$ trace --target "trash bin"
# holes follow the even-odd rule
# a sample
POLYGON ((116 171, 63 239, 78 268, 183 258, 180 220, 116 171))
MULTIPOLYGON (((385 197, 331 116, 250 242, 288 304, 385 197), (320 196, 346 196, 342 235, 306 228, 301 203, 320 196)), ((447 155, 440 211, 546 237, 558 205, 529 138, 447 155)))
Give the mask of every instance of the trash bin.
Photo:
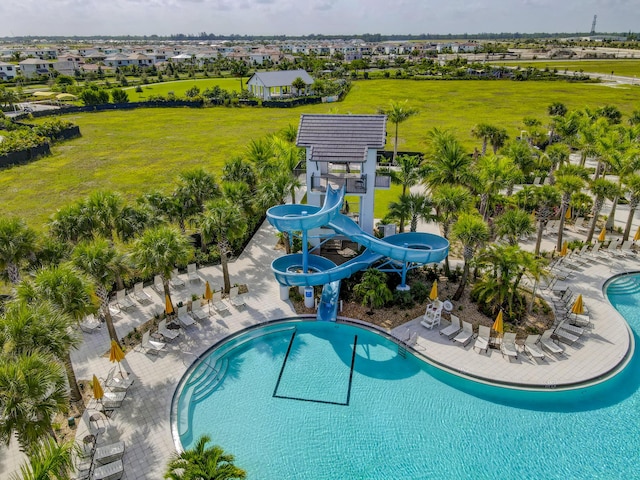
POLYGON ((312 287, 305 287, 304 291, 304 295, 305 307, 308 308, 314 308, 315 304, 314 299, 314 288, 312 287))

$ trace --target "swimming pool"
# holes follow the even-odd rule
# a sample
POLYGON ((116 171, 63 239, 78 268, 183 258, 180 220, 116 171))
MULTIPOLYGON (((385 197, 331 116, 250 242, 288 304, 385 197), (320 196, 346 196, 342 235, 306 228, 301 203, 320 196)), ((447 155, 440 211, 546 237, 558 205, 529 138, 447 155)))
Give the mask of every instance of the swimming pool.
MULTIPOLYGON (((177 426, 182 444, 186 449, 204 432, 236 458, 236 464, 247 470, 249 479, 294 479, 487 478, 638 478, 640 444, 640 361, 636 353, 624 371, 609 381, 589 388, 559 392, 529 392, 493 387, 459 378, 429 365, 412 356, 401 357, 395 344, 378 334, 349 325, 298 321, 271 325, 240 336, 211 353, 209 367, 205 362, 187 373, 174 400, 177 426)), ((633 330, 635 341, 640 327, 640 275, 628 275, 611 281, 606 290, 612 304, 625 316, 633 330)))

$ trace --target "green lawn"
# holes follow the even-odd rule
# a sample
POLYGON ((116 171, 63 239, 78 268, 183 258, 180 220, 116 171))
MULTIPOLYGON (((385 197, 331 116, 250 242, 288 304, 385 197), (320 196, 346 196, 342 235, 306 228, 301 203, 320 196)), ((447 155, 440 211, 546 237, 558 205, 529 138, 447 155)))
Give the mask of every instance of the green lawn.
MULTIPOLYGON (((218 174, 226 159, 242 153, 249 141, 279 130, 289 124, 298 125, 301 113, 334 113, 373 114, 392 100, 407 100, 421 111, 400 126, 399 149, 421 151, 425 148, 426 133, 431 127, 451 128, 470 150, 480 142, 469 135, 475 123, 486 122, 505 127, 512 137, 519 134, 523 116, 534 116, 546 121, 546 108, 552 101, 561 101, 571 108, 615 104, 627 115, 640 104, 640 88, 615 89, 593 84, 574 84, 561 82, 369 80, 356 82, 344 102, 285 109, 250 108, 162 109, 155 108, 68 115, 64 118, 80 126, 83 137, 52 147, 53 154, 30 164, 0 171, 0 215, 19 215, 38 230, 55 210, 97 189, 114 189, 131 198, 152 190, 167 190, 173 186, 177 171, 200 165, 218 174)), ((388 125, 387 149, 393 149, 393 125, 388 125)), ((388 198, 394 190, 380 194, 388 198)), ((383 216, 383 212, 376 211, 376 216, 383 216)))
MULTIPOLYGON (((221 88, 228 91, 240 91, 240 80, 237 78, 208 78, 204 79, 196 79, 175 81, 171 81, 142 85, 143 93, 137 93, 134 87, 128 87, 124 89, 128 93, 130 101, 143 101, 152 95, 157 95, 166 96, 172 91, 177 97, 183 97, 186 91, 197 85, 201 92, 208 88, 211 88, 217 85, 221 88)), ((246 83, 247 76, 242 80, 246 83)))
POLYGON ((494 64, 509 66, 514 66, 518 65, 524 68, 531 66, 541 69, 547 67, 552 70, 555 68, 559 71, 569 70, 570 71, 579 71, 608 74, 612 72, 617 75, 632 77, 640 77, 640 59, 619 59, 615 60, 545 60, 521 62, 517 61, 510 61, 490 62, 494 64))

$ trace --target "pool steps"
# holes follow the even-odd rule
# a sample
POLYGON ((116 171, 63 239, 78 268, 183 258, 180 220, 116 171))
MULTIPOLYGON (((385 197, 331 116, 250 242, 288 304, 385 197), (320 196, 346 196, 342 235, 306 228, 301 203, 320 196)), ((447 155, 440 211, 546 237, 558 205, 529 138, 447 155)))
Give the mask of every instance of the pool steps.
POLYGON ((235 349, 255 339, 282 332, 296 330, 295 326, 276 328, 267 331, 261 330, 243 336, 241 341, 235 342, 231 341, 221 347, 196 368, 183 388, 179 401, 178 418, 178 431, 181 437, 189 434, 192 413, 193 403, 205 398, 217 388, 225 377, 229 364, 226 354, 235 349), (190 406, 186 409, 184 405, 190 406))

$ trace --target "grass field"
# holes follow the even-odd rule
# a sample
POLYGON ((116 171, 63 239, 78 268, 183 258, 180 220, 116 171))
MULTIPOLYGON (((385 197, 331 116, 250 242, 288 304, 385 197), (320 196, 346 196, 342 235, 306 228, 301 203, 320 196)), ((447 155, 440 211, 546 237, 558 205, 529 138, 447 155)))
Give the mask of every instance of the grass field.
MULTIPOLYGON (((400 125, 399 150, 424 151, 427 131, 433 127, 452 129, 470 150, 481 143, 471 137, 470 131, 479 121, 505 127, 513 138, 520 133, 523 116, 533 116, 547 122, 546 109, 552 101, 561 101, 571 108, 615 104, 627 115, 640 104, 640 88, 614 89, 595 84, 575 84, 559 82, 463 81, 426 81, 372 80, 356 82, 344 102, 287 109, 248 108, 168 109, 144 109, 68 115, 64 118, 80 126, 82 137, 53 147, 53 154, 30 164, 0 171, 0 215, 19 215, 38 230, 55 210, 97 189, 120 190, 128 199, 153 190, 166 191, 173 186, 178 171, 201 165, 217 174, 228 158, 242 153, 249 141, 279 130, 290 124, 298 125, 301 113, 375 114, 378 108, 387 106, 390 100, 408 100, 421 112, 400 125)), ((393 149, 393 125, 389 124, 387 149, 393 149)), ((382 192, 385 199, 394 195, 390 192, 382 192)))
MULTIPOLYGON (((201 92, 208 88, 211 88, 217 85, 221 88, 228 91, 240 91, 240 80, 237 78, 207 78, 205 79, 200 79, 173 81, 143 85, 143 92, 139 93, 135 92, 135 87, 128 87, 124 89, 128 93, 130 101, 143 101, 152 95, 157 95, 166 96, 172 91, 177 97, 183 97, 186 91, 197 85, 201 92)), ((242 81, 246 82, 249 77, 245 77, 242 81)))
POLYGON ((512 61, 490 62, 494 64, 509 66, 514 66, 518 65, 524 68, 531 66, 541 69, 547 67, 551 70, 556 69, 559 71, 569 70, 570 71, 580 71, 607 74, 611 74, 632 77, 640 77, 640 59, 619 59, 617 60, 581 60, 577 61, 565 60, 545 60, 525 62, 512 61))

